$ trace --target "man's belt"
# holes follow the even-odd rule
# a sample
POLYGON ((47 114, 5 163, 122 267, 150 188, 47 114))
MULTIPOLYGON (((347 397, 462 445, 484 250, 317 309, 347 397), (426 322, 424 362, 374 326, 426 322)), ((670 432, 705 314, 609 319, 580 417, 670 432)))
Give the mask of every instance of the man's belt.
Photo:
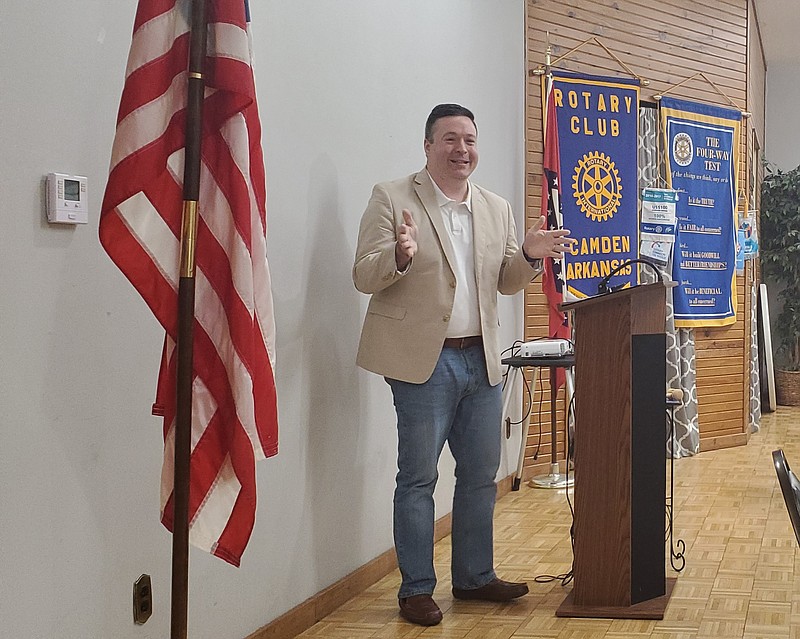
POLYGON ((446 348, 455 348, 461 350, 471 347, 482 345, 482 336, 478 335, 479 336, 473 336, 453 338, 445 338, 443 346, 446 348))

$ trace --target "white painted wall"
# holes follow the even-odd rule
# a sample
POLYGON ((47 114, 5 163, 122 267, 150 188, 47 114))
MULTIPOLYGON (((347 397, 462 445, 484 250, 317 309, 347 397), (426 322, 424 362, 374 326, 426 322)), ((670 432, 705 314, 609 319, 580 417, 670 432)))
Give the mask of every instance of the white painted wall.
MULTIPOLYGON (((390 394, 382 379, 354 368, 354 356, 367 298, 353 290, 350 274, 358 223, 373 183, 414 172, 423 166, 423 123, 432 105, 445 101, 461 102, 475 111, 480 131, 481 163, 474 180, 511 199, 521 231, 524 176, 524 0, 305 0, 260 0, 252 2, 258 85, 268 177, 269 245, 277 321, 278 389, 281 428, 279 456, 259 464, 259 518, 240 570, 195 550, 191 553, 189 635, 194 639, 242 638, 389 548, 396 439, 390 394)), ((0 3, 2 184, 0 270, 0 622, 3 636, 19 639, 143 639, 169 636, 170 537, 158 522, 161 423, 150 415, 162 336, 143 302, 103 252, 97 239, 97 225, 136 2, 77 0, 68 3, 9 0, 0 3), (49 170, 83 174, 90 179, 90 225, 74 228, 49 226, 43 212, 43 177, 49 170), (131 615, 131 583, 145 571, 153 576, 156 612, 146 626, 133 626, 131 615)), ((522 334, 522 295, 502 302, 505 344, 522 334)), ((444 458, 437 500, 438 516, 447 513, 452 492, 452 461, 444 458)), ((513 472, 519 437, 510 440, 500 476, 513 472)))
MULTIPOLYGON (((800 101, 800 71, 796 64, 787 62, 775 62, 768 66, 766 80, 766 108, 764 157, 769 164, 784 171, 792 170, 800 164, 800 121, 792 115, 796 106, 800 101)), ((766 279, 773 350, 778 350, 779 344, 775 331, 776 322, 783 308, 782 300, 778 296, 785 286, 766 279)), ((784 352, 775 352, 775 365, 779 368, 787 364, 784 352)))
POLYGON ((780 63, 769 64, 767 72, 766 125, 764 156, 771 163, 783 170, 790 170, 800 165, 800 119, 794 116, 795 105, 800 104, 800 71, 796 63, 780 63))

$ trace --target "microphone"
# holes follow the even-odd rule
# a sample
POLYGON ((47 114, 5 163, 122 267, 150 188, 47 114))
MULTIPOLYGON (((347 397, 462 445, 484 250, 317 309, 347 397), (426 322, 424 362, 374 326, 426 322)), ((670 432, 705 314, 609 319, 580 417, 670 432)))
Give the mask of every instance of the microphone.
POLYGON ((633 264, 639 263, 647 266, 652 269, 659 281, 663 281, 661 273, 653 263, 647 260, 641 259, 634 259, 625 261, 620 264, 604 277, 601 280, 598 284, 598 294, 607 294, 619 290, 622 286, 614 287, 610 287, 609 284, 611 278, 625 268, 633 264))
POLYGON ((673 388, 669 388, 666 393, 666 399, 675 401, 682 402, 684 395, 683 389, 673 388))

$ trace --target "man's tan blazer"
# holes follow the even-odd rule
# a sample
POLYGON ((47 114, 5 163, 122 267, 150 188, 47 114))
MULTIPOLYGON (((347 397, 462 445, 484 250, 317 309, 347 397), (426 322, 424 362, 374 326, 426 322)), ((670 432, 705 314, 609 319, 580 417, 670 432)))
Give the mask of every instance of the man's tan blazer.
MULTIPOLYGON (((437 201, 431 180, 426 170, 405 178, 376 185, 361 221, 353 271, 353 281, 359 291, 372 295, 365 318, 356 363, 365 369, 387 377, 413 383, 423 383, 430 378, 441 352, 454 302, 456 282, 453 268, 454 252, 437 201), (396 229, 403 222, 402 209, 409 209, 418 228, 418 250, 404 274, 397 272, 395 258, 396 229)), ((518 244, 514 219, 509 203, 498 195, 472 184, 473 241, 479 308, 484 348, 490 385, 498 384, 502 379, 498 338, 497 293, 510 294, 518 292, 540 272, 529 264, 518 244)))

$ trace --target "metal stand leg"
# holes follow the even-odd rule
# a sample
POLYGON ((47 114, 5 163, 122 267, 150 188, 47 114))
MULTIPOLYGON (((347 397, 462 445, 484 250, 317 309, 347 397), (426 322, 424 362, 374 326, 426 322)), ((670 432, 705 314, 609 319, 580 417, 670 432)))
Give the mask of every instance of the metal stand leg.
MULTIPOLYGON (((509 406, 514 395, 514 391, 520 371, 519 367, 510 367, 505 385, 503 389, 503 395, 502 416, 501 425, 505 425, 506 422, 509 416, 509 406)), ((510 431, 506 429, 506 438, 510 437, 510 431)))
MULTIPOLYGON (((522 429, 520 447, 516 472, 512 484, 512 490, 516 491, 519 490, 522 478, 526 448, 530 425, 530 419, 531 407, 522 422, 522 429)), ((530 388, 534 388, 537 380, 538 369, 533 367, 533 374, 530 388)), ((524 374, 521 369, 516 369, 521 377, 524 374)))
MULTIPOLYGON (((566 474, 561 474, 557 458, 557 426, 556 405, 557 397, 556 376, 556 367, 550 367, 551 431, 551 458, 550 473, 546 475, 534 477, 529 482, 530 487, 557 489, 572 486, 574 482, 573 478, 566 474)), ((565 458, 565 463, 568 469, 569 460, 565 458)), ((568 429, 568 420, 565 421, 568 429)), ((564 432, 567 438, 568 432, 564 432)))
POLYGON ((669 423, 668 436, 670 459, 669 457, 670 473, 670 481, 669 494, 666 499, 667 521, 667 535, 670 545, 670 562, 673 569, 677 572, 681 572, 685 566, 685 543, 682 539, 674 540, 674 523, 673 519, 674 513, 673 505, 674 491, 674 450, 675 446, 674 437, 674 415, 675 405, 668 402, 668 406, 667 413, 669 417, 669 423))
MULTIPOLYGON (((512 483, 512 491, 518 491, 521 483, 524 463, 526 446, 530 423, 530 412, 529 412, 522 421, 522 430, 520 446, 516 471, 512 483)), ((509 417, 509 409, 516 385, 518 379, 524 383, 523 373, 521 367, 511 367, 504 391, 503 406, 502 412, 503 420, 504 425, 509 417)), ((535 386, 537 371, 534 367, 533 380, 532 384, 535 386)), ((510 436, 510 430, 506 430, 506 436, 510 436)))
POLYGON ((567 475, 573 467, 575 427, 574 407, 572 404, 575 390, 574 385, 574 376, 572 368, 565 369, 567 411, 566 412, 566 420, 565 424, 567 441, 567 451, 566 455, 567 463, 567 475))

